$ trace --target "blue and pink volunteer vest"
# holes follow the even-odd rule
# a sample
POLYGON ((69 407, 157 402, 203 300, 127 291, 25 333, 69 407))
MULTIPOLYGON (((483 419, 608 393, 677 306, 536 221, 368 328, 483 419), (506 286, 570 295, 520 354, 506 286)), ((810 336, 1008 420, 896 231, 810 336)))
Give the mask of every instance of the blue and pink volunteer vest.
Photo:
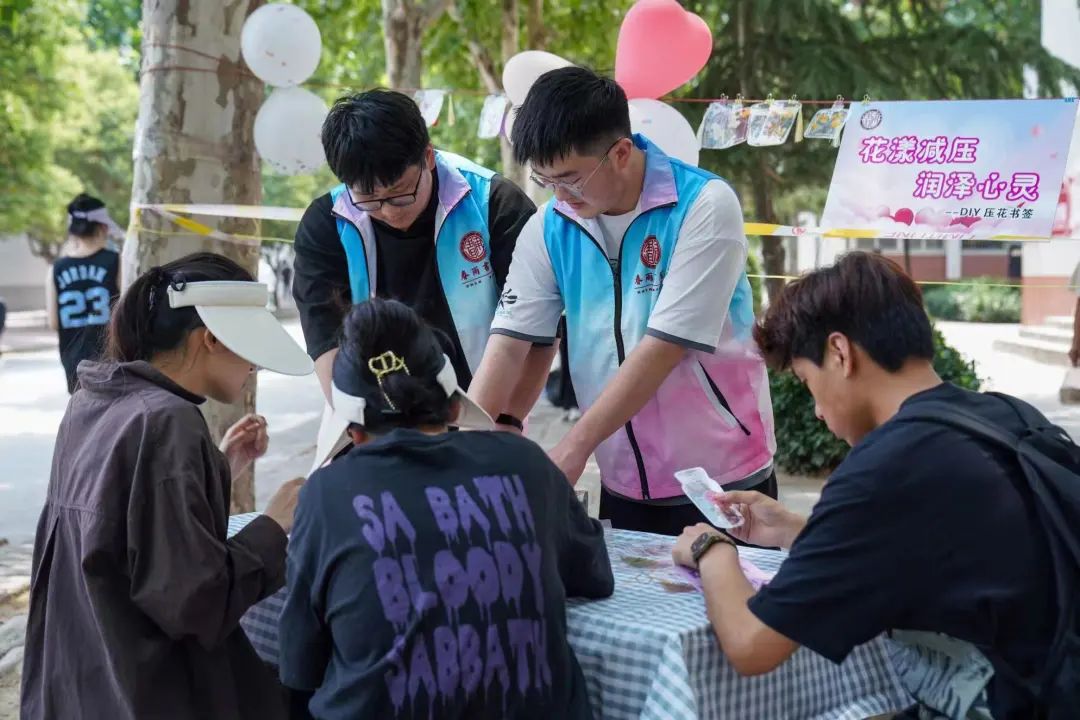
MULTIPOLYGON (((438 201, 435 228, 436 260, 441 283, 466 360, 474 374, 478 367, 488 338, 498 296, 491 256, 488 223, 488 212, 491 180, 494 173, 460 156, 436 150, 435 160, 438 183, 438 201)), ((330 191, 338 232, 346 254, 353 303, 362 302, 376 295, 376 244, 370 216, 353 205, 343 183, 330 191)))
MULTIPOLYGON (((625 426, 601 444, 596 453, 604 486, 620 496, 642 500, 670 498, 682 494, 673 472, 684 468, 703 467, 722 485, 733 484, 769 466, 775 449, 771 403, 765 366, 752 342, 753 310, 750 286, 744 272, 728 307, 717 306, 716 312, 728 314, 717 350, 691 349, 647 404, 625 426)), ((634 143, 645 152, 646 164, 640 216, 633 221, 622 239, 618 263, 609 263, 598 222, 577 217, 568 206, 552 201, 545 210, 545 241, 566 310, 570 373, 582 410, 592 405, 628 355, 646 334, 650 315, 657 302, 686 215, 705 183, 718 177, 672 158, 639 134, 634 136, 634 143)))

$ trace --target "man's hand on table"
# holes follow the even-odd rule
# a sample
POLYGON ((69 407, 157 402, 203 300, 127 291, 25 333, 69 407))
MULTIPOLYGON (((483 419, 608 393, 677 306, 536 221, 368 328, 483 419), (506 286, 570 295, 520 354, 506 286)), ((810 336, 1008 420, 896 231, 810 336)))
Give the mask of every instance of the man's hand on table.
POLYGON ((294 515, 298 501, 299 493, 306 479, 299 477, 282 484, 275 493, 269 502, 264 514, 278 523, 286 534, 290 532, 293 525, 294 515))
MULTIPOLYGON (((678 564, 691 569, 698 569, 698 565, 693 558, 693 544, 702 534, 711 534, 723 537, 723 532, 706 523, 699 523, 693 526, 686 527, 677 539, 672 551, 673 560, 678 564)), ((726 544, 733 545, 729 539, 722 541, 726 544)))
POLYGON ((742 526, 728 529, 728 533, 740 541, 766 547, 775 547, 790 548, 796 538, 806 524, 806 519, 784 508, 779 502, 759 492, 753 491, 730 491, 712 499, 722 510, 737 509, 744 519, 742 526))

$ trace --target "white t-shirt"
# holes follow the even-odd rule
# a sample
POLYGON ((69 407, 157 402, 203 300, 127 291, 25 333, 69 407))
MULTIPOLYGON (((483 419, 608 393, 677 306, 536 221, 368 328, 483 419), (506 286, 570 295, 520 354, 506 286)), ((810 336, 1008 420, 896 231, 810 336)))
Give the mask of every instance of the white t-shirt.
MULTIPOLYGON (((686 347, 712 352, 719 343, 733 293, 745 266, 748 248, 744 231, 742 210, 734 190, 718 178, 705 184, 685 217, 657 303, 649 318, 648 334, 686 347)), ((531 217, 519 235, 501 301, 492 325, 492 332, 540 343, 553 342, 564 306, 544 239, 544 205, 531 217)), ((602 216, 598 217, 609 259, 617 257, 623 234, 640 212, 640 207, 621 216, 602 216)))

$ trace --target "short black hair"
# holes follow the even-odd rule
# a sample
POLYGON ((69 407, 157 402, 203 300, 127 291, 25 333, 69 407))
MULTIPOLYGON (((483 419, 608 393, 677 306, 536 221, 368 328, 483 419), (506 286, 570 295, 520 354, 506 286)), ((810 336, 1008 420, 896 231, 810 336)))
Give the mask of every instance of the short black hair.
POLYGON ((821 367, 828 336, 834 332, 842 333, 864 350, 874 362, 889 372, 897 372, 909 358, 932 360, 934 356, 933 333, 918 286, 896 263, 879 255, 863 252, 850 252, 832 266, 814 271, 786 285, 754 329, 754 337, 769 366, 778 370, 788 368, 794 358, 806 358, 821 367))
POLYGON ((339 98, 334 104, 323 124, 321 137, 328 165, 339 181, 364 193, 372 193, 376 185, 388 185, 399 179, 409 167, 420 164, 430 141, 426 123, 416 103, 408 95, 385 89, 376 89, 339 98))
MULTIPOLYGON (((82 218, 69 217, 68 233, 73 236, 83 238, 94 238, 101 228, 106 228, 106 224, 82 218)), ((69 215, 74 212, 89 212, 105 207, 105 202, 84 192, 75 197, 66 207, 69 215)))
POLYGON ((515 159, 522 164, 529 162, 545 166, 574 152, 584 155, 599 155, 619 138, 632 135, 626 92, 613 80, 581 67, 569 67, 547 72, 535 82, 514 118, 512 138, 515 159))

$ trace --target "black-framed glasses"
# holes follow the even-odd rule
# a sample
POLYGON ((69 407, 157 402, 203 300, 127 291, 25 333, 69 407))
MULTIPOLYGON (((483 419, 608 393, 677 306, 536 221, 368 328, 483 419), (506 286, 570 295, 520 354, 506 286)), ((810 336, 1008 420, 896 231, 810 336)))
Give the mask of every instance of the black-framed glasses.
POLYGON ((349 198, 354 207, 364 212, 375 212, 382 208, 384 203, 394 207, 408 207, 416 202, 420 184, 426 171, 421 163, 416 184, 412 192, 391 197, 372 200, 357 201, 353 198, 351 189, 347 189, 349 194, 349 198))
POLYGON ((542 188, 553 191, 560 188, 579 200, 584 199, 584 191, 585 187, 609 158, 611 150, 626 137, 620 137, 610 145, 590 174, 582 181, 571 183, 545 178, 534 173, 530 173, 530 180, 542 188))

